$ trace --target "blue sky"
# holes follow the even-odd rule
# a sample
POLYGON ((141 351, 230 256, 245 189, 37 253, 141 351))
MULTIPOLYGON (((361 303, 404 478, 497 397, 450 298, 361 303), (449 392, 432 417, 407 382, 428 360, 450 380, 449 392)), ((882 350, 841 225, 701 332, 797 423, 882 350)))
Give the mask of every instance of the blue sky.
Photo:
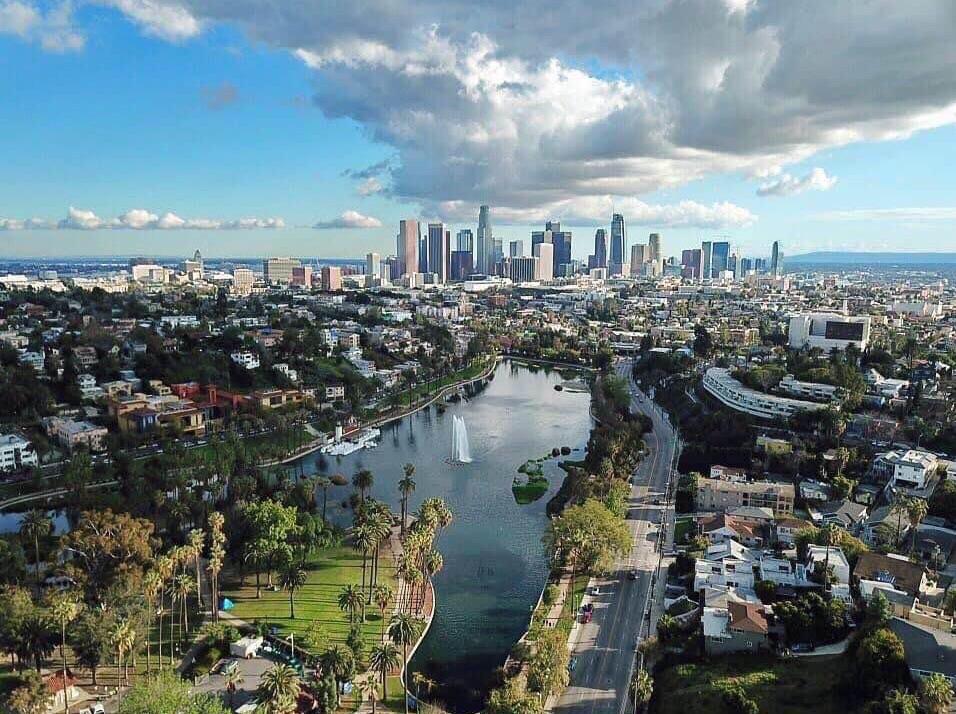
MULTIPOLYGON (((403 105, 400 98, 381 94, 381 104, 395 107, 392 117, 377 104, 374 92, 396 83, 389 63, 355 65, 326 58, 312 68, 294 53, 302 38, 287 41, 279 31, 262 40, 244 25, 248 18, 204 20, 202 32, 176 41, 155 37, 156 29, 109 7, 80 4, 70 21, 85 38, 82 50, 51 51, 30 33, 3 27, 3 9, 20 0, 0 0, 0 219, 20 221, 35 217, 55 222, 65 218, 70 207, 93 212, 105 222, 134 208, 191 219, 283 218, 285 228, 236 230, 25 229, 0 231, 3 257, 120 254, 180 255, 199 247, 207 255, 260 255, 359 256, 369 249, 390 254, 400 217, 445 218, 455 228, 471 224, 475 203, 511 201, 500 187, 510 177, 493 174, 480 178, 499 195, 485 198, 472 176, 460 188, 440 175, 447 157, 422 154, 453 154, 446 139, 391 124, 429 106, 429 85, 414 85, 424 93, 403 105), (384 192, 359 195, 360 180, 343 174, 388 159, 403 169, 381 176, 384 192), (381 227, 313 229, 313 223, 334 221, 348 210, 381 227)), ((539 177, 523 177, 513 185, 517 199, 496 218, 496 236, 527 239, 533 224, 551 210, 575 230, 575 255, 587 256, 597 220, 593 202, 650 209, 643 224, 629 219, 629 240, 643 240, 650 231, 661 232, 668 255, 714 236, 726 236, 749 254, 764 255, 775 239, 791 254, 813 250, 956 250, 956 126, 935 119, 905 138, 875 141, 870 135, 848 144, 820 139, 809 149, 762 145, 759 138, 748 149, 710 158, 699 174, 682 167, 674 179, 656 167, 653 176, 623 176, 616 167, 607 176, 622 188, 605 195, 589 187, 567 190, 539 177), (757 189, 788 174, 795 182, 821 168, 827 185, 782 195, 758 196, 757 189), (769 176, 755 177, 753 154, 777 164, 769 176), (734 215, 716 208, 704 218, 685 217, 716 205, 731 204, 734 215)), ((622 70, 583 52, 562 59, 601 86, 588 86, 602 101, 613 102, 617 80, 635 87, 645 80, 641 62, 622 70)), ((541 80, 542 58, 520 57, 529 84, 541 80)), ((607 156, 589 145, 579 164, 607 156)), ((922 106, 890 119, 910 122, 922 106)), ((484 132, 494 122, 477 117, 474 130, 484 132)), ((559 125, 540 135, 550 140, 567 128, 559 125)), ((847 126, 863 126, 868 116, 848 117, 847 126)), ((448 88, 435 79, 436 102, 448 88)), ((582 183, 569 167, 567 186, 582 183)), ((943 96, 934 106, 949 106, 956 97, 943 96)), ((461 50, 449 29, 448 46, 461 50)), ((456 122, 446 117, 438 135, 456 122)), ((201 18, 201 1, 189 10, 201 18)), ((500 43, 498 56, 512 56, 500 43)), ((317 37, 315 53, 326 48, 317 37)), ((35 5, 41 14, 52 5, 35 5)))

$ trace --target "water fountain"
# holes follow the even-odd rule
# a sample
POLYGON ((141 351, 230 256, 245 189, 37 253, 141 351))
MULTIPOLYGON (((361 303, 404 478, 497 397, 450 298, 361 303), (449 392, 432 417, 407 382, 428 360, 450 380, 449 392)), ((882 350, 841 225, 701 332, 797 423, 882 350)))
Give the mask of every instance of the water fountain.
POLYGON ((469 443, 466 426, 463 418, 457 415, 453 415, 453 425, 451 455, 451 461, 454 463, 468 463, 472 462, 469 443))

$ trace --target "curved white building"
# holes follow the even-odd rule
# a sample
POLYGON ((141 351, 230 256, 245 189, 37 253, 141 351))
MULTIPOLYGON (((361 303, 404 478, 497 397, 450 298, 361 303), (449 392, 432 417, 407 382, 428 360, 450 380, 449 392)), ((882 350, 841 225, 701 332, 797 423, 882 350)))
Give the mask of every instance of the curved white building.
POLYGON ((772 395, 751 389, 732 377, 728 368, 712 367, 707 370, 703 382, 704 389, 721 402, 732 409, 765 419, 788 418, 798 411, 816 410, 827 407, 822 404, 772 395))

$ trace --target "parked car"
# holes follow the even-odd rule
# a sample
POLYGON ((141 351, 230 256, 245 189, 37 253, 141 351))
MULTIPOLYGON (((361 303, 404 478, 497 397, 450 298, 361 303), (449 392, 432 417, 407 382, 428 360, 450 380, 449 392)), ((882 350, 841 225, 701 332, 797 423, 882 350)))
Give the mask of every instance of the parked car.
POLYGON ((238 668, 239 664, 237 659, 226 659, 220 668, 220 672, 223 676, 227 676, 233 672, 238 668))
POLYGON ((80 710, 80 714, 105 714, 105 710, 102 704, 97 702, 90 705, 90 706, 80 710))
POLYGON ((628 578, 633 581, 637 579, 638 575, 638 571, 635 569, 631 569, 628 574, 628 578))
POLYGON ((806 653, 811 652, 815 650, 815 646, 811 643, 795 643, 790 648, 792 652, 799 653, 806 653))

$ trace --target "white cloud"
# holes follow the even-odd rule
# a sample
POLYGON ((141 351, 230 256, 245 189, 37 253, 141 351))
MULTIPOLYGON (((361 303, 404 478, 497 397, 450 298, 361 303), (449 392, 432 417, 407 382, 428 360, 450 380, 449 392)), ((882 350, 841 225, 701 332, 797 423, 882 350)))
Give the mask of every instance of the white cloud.
POLYGON ((825 220, 860 221, 893 221, 916 222, 941 221, 956 221, 956 207, 898 207, 899 208, 865 209, 860 209, 832 211, 817 214, 817 218, 825 220))
POLYGON ((788 173, 782 173, 776 178, 761 185, 757 190, 757 196, 787 196, 802 193, 809 190, 818 191, 828 191, 836 185, 837 181, 836 177, 828 175, 824 169, 818 167, 813 169, 803 177, 796 177, 788 173))
POLYGON ((202 218, 186 219, 168 211, 161 216, 144 209, 132 209, 111 220, 104 220, 93 211, 75 208, 70 206, 67 217, 56 222, 38 218, 33 218, 26 220, 0 218, 0 230, 89 230, 112 229, 147 230, 173 230, 182 229, 205 230, 229 230, 280 229, 286 227, 283 218, 258 218, 254 217, 224 220, 202 218))
POLYGON ((380 180, 373 176, 371 176, 362 181, 356 188, 356 192, 361 196, 366 196, 382 192, 384 188, 380 180))
MULTIPOLYGON (((372 139, 391 148, 395 156, 379 179, 386 195, 427 207, 455 201, 467 205, 485 202, 518 214, 570 201, 623 199, 681 185, 714 174, 737 173, 766 180, 770 196, 804 185, 799 177, 783 181, 784 170, 826 149, 863 141, 884 141, 956 122, 956 44, 952 40, 956 6, 951 0, 806 0, 802 3, 764 0, 607 0, 598 14, 586 3, 555 3, 550 0, 486 0, 398 0, 344 3, 273 0, 266 4, 244 0, 94 0, 117 8, 150 33, 176 42, 197 36, 206 25, 229 23, 245 31, 251 42, 291 52, 316 73, 314 102, 327 116, 357 121, 372 139), (560 48, 542 40, 560 36, 560 48)), ((17 28, 33 22, 19 10, 17 28)))
POLYGON ((144 29, 145 33, 168 41, 179 42, 190 39, 200 34, 202 29, 200 21, 183 5, 176 2, 167 2, 163 0, 94 0, 106 5, 115 7, 144 29))
POLYGON ((35 42, 48 52, 63 53, 82 50, 85 44, 85 37, 74 26, 73 21, 72 4, 67 0, 44 10, 35 4, 16 0, 0 0, 0 34, 11 34, 29 42, 35 42))
MULTIPOLYGON (((622 212, 631 225, 666 227, 737 228, 753 224, 759 218, 747 209, 728 202, 720 202, 707 205, 692 201, 683 201, 673 204, 649 204, 635 198, 615 198, 611 196, 570 198, 534 208, 520 209, 493 207, 491 220, 509 224, 540 224, 548 220, 559 220, 571 225, 605 225, 612 212, 622 212)), ((425 212, 451 222, 475 221, 479 206, 470 203, 450 201, 428 206, 425 212)))
POLYGON ((364 215, 354 210, 347 210, 341 214, 338 218, 326 221, 322 221, 315 223, 313 227, 317 229, 367 229, 378 228, 382 226, 382 222, 378 219, 373 217, 364 215))

